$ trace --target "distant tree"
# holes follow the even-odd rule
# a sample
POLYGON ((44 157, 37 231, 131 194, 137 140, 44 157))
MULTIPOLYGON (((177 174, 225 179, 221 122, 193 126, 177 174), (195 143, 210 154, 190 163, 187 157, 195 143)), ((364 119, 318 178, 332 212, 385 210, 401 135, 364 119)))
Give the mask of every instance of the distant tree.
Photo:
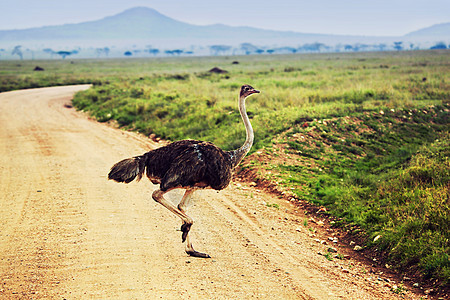
POLYGON ((353 50, 357 52, 360 51, 367 51, 369 47, 370 46, 366 44, 362 44, 358 43, 354 45, 353 46, 353 50))
POLYGON ((63 58, 61 59, 64 59, 68 56, 72 54, 72 52, 70 51, 59 51, 55 53, 59 55, 63 58))
POLYGON ((269 49, 265 51, 268 52, 266 53, 272 54, 276 51, 273 49, 269 49))
POLYGON ((282 47, 274 49, 274 52, 281 53, 295 53, 299 50, 298 49, 291 47, 282 47))
POLYGON ((18 46, 15 46, 11 54, 14 55, 18 55, 22 61, 23 59, 23 54, 21 48, 22 46, 20 45, 16 45, 18 46))
POLYGON ((46 48, 42 50, 44 53, 47 53, 51 55, 52 57, 55 53, 55 51, 54 51, 50 48, 46 48))
POLYGON ((443 42, 439 42, 435 44, 435 45, 431 47, 429 48, 433 50, 442 49, 447 49, 447 45, 443 42))
POLYGON ((147 51, 154 56, 155 56, 160 53, 160 50, 159 50, 155 48, 150 48, 152 49, 148 49, 147 51))
POLYGON ((255 53, 258 48, 250 43, 242 43, 240 46, 240 47, 245 54, 248 55, 252 53, 255 53))
POLYGON ((260 54, 264 53, 265 51, 262 49, 257 49, 255 52, 255 53, 260 54))
POLYGON ((179 49, 174 49, 176 50, 172 50, 172 51, 174 55, 178 55, 178 56, 184 52, 183 50, 179 49))
POLYGON ((387 45, 383 43, 381 43, 375 46, 377 47, 379 51, 384 51, 387 47, 387 45))
POLYGON ((127 57, 132 56, 132 52, 130 51, 126 51, 125 53, 124 51, 124 56, 129 56, 127 57))
POLYGON ((171 50, 166 50, 163 52, 167 55, 174 55, 174 52, 171 50))
POLYGON ((317 43, 307 44, 306 44, 299 48, 299 50, 302 50, 306 52, 319 52, 323 49, 328 49, 329 47, 322 43, 315 42, 317 43))
POLYGON ((99 57, 104 54, 107 57, 109 55, 110 49, 109 47, 105 47, 103 48, 96 48, 95 51, 97 55, 97 57, 99 57))
POLYGON ((349 44, 345 44, 347 45, 344 45, 344 50, 347 51, 353 51, 353 46, 349 44))
POLYGON ((230 51, 231 47, 232 46, 222 45, 211 45, 213 46, 209 46, 210 50, 212 54, 213 55, 217 55, 224 54, 229 51, 230 51))
POLYGON ((394 42, 394 50, 395 48, 398 52, 399 51, 403 50, 403 44, 402 46, 403 42, 401 41, 397 42, 394 42))

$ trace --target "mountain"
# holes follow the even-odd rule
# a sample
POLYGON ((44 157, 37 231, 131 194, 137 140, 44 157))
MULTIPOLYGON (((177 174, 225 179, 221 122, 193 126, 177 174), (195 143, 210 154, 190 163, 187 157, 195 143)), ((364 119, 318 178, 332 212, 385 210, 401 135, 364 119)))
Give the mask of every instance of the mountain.
POLYGON ((133 39, 137 40, 150 39, 166 40, 181 39, 216 39, 219 37, 222 39, 229 39, 248 40, 249 36, 256 39, 281 38, 290 38, 301 36, 300 33, 265 30, 248 27, 235 27, 218 24, 204 26, 194 25, 178 21, 161 14, 154 9, 143 7, 137 7, 125 11, 114 16, 107 17, 97 21, 85 22, 77 24, 70 24, 18 30, 4 30, 0 31, 0 41, 74 40, 112 40, 133 39))
POLYGON ((194 25, 176 20, 164 15, 153 9, 145 7, 136 7, 113 16, 106 17, 99 20, 74 24, 69 24, 17 30, 0 30, 0 52, 9 53, 19 45, 35 58, 42 57, 42 51, 48 54, 55 53, 52 49, 78 52, 77 57, 87 56, 79 51, 88 49, 98 56, 102 49, 108 49, 106 53, 113 55, 123 55, 124 51, 136 53, 148 50, 149 46, 161 49, 195 49, 196 55, 206 55, 210 54, 207 46, 216 45, 228 45, 235 48, 244 43, 268 49, 270 48, 290 52, 304 45, 303 51, 332 51, 331 46, 335 49, 351 49, 350 51, 392 49, 394 42, 402 41, 404 46, 412 48, 412 43, 416 48, 419 43, 422 49, 432 46, 434 42, 450 42, 450 23, 440 24, 412 32, 402 37, 383 37, 335 35, 304 33, 293 31, 283 31, 267 30, 243 26, 229 26, 220 24, 208 25, 194 25))
POLYGON ((319 34, 302 33, 291 31, 284 31, 266 30, 243 26, 230 26, 219 24, 201 26, 181 22, 161 14, 154 9, 143 7, 136 7, 113 16, 107 17, 100 20, 80 23, 18 30, 0 30, 0 48, 6 43, 10 46, 20 44, 26 45, 48 43, 52 44, 63 41, 65 45, 72 44, 98 46, 105 43, 116 44, 123 42, 155 44, 161 45, 174 44, 187 46, 192 45, 210 45, 216 43, 225 43, 235 45, 246 42, 285 45, 294 45, 305 43, 321 42, 325 43, 364 42, 374 40, 370 37, 354 36, 346 36, 319 34))
POLYGON ((13 40, 53 40, 62 39, 66 40, 77 39, 113 39, 134 38, 157 37, 163 36, 167 32, 176 32, 185 29, 190 30, 191 25, 176 21, 159 13, 155 10, 148 8, 133 8, 116 15, 99 20, 74 24, 70 24, 18 30, 10 30, 0 31, 0 40, 8 39, 13 40))
POLYGON ((450 37, 450 22, 446 23, 438 24, 409 33, 404 36, 406 37, 435 37, 447 39, 450 37))

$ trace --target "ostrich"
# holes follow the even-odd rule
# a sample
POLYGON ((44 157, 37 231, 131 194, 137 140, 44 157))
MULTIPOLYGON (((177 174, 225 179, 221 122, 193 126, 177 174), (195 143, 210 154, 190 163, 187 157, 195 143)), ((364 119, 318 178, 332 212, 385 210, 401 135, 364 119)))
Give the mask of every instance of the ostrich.
POLYGON ((245 107, 245 98, 259 91, 248 85, 242 85, 239 96, 239 109, 246 131, 246 140, 241 147, 233 151, 224 151, 209 142, 193 140, 183 140, 174 142, 168 145, 148 152, 142 155, 122 160, 112 167, 108 175, 108 179, 128 183, 137 178, 137 182, 141 179, 146 168, 146 175, 153 184, 160 184, 159 188, 153 192, 152 197, 155 201, 161 204, 182 219, 182 243, 186 242, 185 250, 188 255, 195 257, 210 258, 208 254, 195 251, 188 235, 194 220, 185 213, 193 192, 197 189, 211 188, 217 190, 222 190, 229 185, 233 171, 249 151, 253 143, 254 135, 245 107), (165 193, 178 188, 186 190, 178 206, 176 206, 164 198, 165 193))

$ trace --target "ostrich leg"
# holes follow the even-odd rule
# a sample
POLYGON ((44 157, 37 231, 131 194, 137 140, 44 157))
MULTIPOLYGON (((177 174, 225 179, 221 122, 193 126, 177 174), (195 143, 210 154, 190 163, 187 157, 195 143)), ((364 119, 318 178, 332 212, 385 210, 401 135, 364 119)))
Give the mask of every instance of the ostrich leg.
MULTIPOLYGON (((182 240, 183 242, 187 240, 186 249, 186 253, 191 256, 198 257, 207 258, 211 257, 207 254, 198 252, 193 249, 192 245, 188 239, 187 241, 188 234, 193 222, 192 218, 191 218, 183 211, 178 208, 169 201, 168 201, 162 196, 167 192, 164 192, 159 189, 153 192, 152 197, 155 201, 161 204, 183 220, 183 224, 181 228, 182 232, 182 240)), ((180 203, 182 209, 186 206, 186 203, 189 199, 190 194, 192 194, 193 190, 187 190, 180 203)))
MULTIPOLYGON (((189 236, 189 232, 190 228, 193 225, 191 224, 186 223, 183 219, 183 224, 181 227, 181 229, 183 233, 183 241, 186 240, 186 245, 185 250, 188 255, 195 257, 206 258, 210 258, 209 254, 199 252, 195 250, 194 249, 190 240, 189 236)), ((194 191, 193 189, 187 189, 180 202, 178 206, 178 208, 182 213, 186 213, 186 211, 189 205, 191 198, 192 195, 194 191)))
POLYGON ((169 191, 164 192, 159 189, 155 191, 154 191, 152 195, 152 198, 157 202, 161 204, 168 209, 173 213, 182 219, 183 223, 182 229, 183 233, 182 238, 183 242, 185 241, 187 234, 189 231, 193 223, 193 220, 169 201, 168 201, 162 196, 169 191))

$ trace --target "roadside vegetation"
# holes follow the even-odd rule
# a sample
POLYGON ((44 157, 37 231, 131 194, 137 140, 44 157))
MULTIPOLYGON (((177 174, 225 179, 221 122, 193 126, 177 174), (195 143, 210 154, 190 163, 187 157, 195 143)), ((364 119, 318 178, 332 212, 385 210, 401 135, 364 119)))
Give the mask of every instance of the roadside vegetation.
POLYGON ((275 139, 272 145, 254 153, 248 158, 241 169, 242 175, 283 194, 289 199, 303 199, 326 209, 321 213, 333 215, 332 225, 365 238, 366 247, 386 257, 388 264, 410 274, 422 273, 425 279, 445 286, 450 278, 449 249, 450 216, 449 212, 450 168, 449 104, 444 104, 418 109, 405 108, 362 112, 350 116, 316 120, 295 125, 275 139))
POLYGON ((419 273, 430 283, 443 286, 450 284, 450 212, 449 112, 450 94, 450 51, 429 51, 301 55, 261 55, 257 56, 110 60, 63 61, 0 62, 1 91, 21 88, 93 82, 93 88, 77 94, 73 102, 77 109, 87 111, 100 122, 116 122, 120 127, 169 140, 191 138, 211 141, 227 150, 239 147, 246 138, 237 108, 237 95, 241 85, 246 82, 263 92, 247 100, 247 109, 255 131, 255 144, 250 155, 241 167, 240 176, 251 176, 252 180, 272 186, 297 201, 304 200, 326 208, 326 213, 336 217, 335 225, 365 237, 367 248, 384 254, 389 264, 398 270, 419 273), (208 72, 213 67, 224 69, 227 73, 208 72), (37 64, 46 71, 31 71, 37 64))

